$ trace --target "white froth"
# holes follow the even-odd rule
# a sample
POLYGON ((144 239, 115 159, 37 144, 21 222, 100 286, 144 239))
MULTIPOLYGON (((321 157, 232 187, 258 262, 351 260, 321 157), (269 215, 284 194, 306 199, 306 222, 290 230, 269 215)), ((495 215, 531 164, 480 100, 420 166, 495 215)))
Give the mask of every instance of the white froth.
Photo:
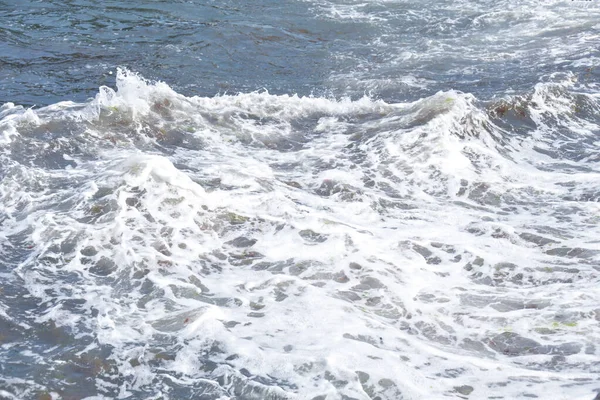
POLYGON ((37 321, 70 327, 72 333, 94 337, 91 348, 107 346, 120 384, 98 383, 98 392, 125 398, 139 391, 169 397, 166 387, 204 384, 222 388, 213 398, 232 398, 236 390, 254 388, 256 398, 328 398, 441 399, 469 391, 477 398, 538 396, 589 399, 597 369, 598 317, 598 204, 582 199, 590 185, 596 189, 597 164, 571 160, 567 164, 584 168, 578 174, 541 166, 551 161, 534 148, 552 140, 552 119, 560 120, 573 136, 590 136, 597 127, 580 117, 557 118, 571 109, 570 86, 556 93, 548 83, 536 86, 527 110, 538 130, 526 139, 511 138, 470 95, 449 90, 410 104, 390 104, 365 98, 356 101, 253 93, 210 98, 184 97, 162 83, 151 83, 134 74, 118 70, 116 91, 104 87, 91 103, 17 112, 7 105, 0 126, 4 135, 27 135, 25 120, 35 125, 62 118, 80 119, 88 125, 78 137, 87 144, 85 156, 61 156, 64 161, 77 160, 71 171, 15 166, 14 178, 0 182, 3 215, 9 233, 25 232, 35 250, 15 270, 29 292, 47 305, 37 321), (160 142, 185 131, 185 146, 170 148, 160 142), (43 189, 14 195, 19 179, 28 188, 40 181, 43 189), (531 340, 511 347, 501 341, 531 340), (83 301, 75 309, 71 300, 83 301))

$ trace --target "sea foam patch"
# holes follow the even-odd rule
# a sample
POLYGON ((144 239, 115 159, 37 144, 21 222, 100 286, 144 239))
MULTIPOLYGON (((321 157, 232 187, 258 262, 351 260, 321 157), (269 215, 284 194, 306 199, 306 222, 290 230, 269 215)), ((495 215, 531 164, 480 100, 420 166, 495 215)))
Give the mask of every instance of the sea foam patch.
MULTIPOLYGON (((7 113, 0 125, 13 141, 3 145, 0 189, 3 250, 10 291, 19 288, 32 300, 26 313, 19 314, 9 300, 2 304, 7 321, 25 326, 29 336, 20 339, 7 328, 2 362, 24 365, 11 347, 52 372, 32 385, 9 377, 1 382, 19 396, 37 395, 45 391, 74 396, 200 398, 412 399, 466 396, 520 398, 547 393, 584 398, 593 392, 598 367, 598 284, 597 203, 586 197, 597 171, 594 163, 573 159, 560 166, 543 148, 554 132, 557 117, 579 95, 568 86, 556 91, 538 85, 527 98, 489 105, 468 94, 450 90, 410 103, 390 104, 366 97, 355 101, 254 93, 206 98, 181 96, 165 84, 150 82, 131 72, 118 71, 117 90, 105 88, 90 103, 56 105, 28 112, 27 124, 7 113), (521 137, 508 116, 522 112, 535 124, 535 134, 521 137), (21 157, 24 145, 40 149, 36 155, 21 157)), ((572 137, 591 136, 594 119, 576 114, 560 121, 572 137)), ((597 99, 587 96, 589 107, 597 107, 597 99)))

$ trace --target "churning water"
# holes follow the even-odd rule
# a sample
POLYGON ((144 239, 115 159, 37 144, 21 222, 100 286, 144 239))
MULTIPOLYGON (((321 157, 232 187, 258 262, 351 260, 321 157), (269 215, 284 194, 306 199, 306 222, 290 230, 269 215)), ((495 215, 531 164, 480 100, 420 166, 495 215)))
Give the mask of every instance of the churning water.
POLYGON ((184 1, 0 0, 0 399, 269 399, 346 400, 453 399, 595 399, 600 389, 600 4, 595 1, 486 1, 346 0, 184 1))

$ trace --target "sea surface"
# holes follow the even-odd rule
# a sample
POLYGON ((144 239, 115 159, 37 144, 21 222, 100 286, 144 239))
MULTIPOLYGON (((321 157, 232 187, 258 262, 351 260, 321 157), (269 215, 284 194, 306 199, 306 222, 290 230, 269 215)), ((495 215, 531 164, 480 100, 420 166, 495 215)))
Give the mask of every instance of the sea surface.
POLYGON ((600 400, 600 2, 539 0, 263 0, 0 0, 0 400, 198 399, 203 400, 305 400, 498 399, 600 400))

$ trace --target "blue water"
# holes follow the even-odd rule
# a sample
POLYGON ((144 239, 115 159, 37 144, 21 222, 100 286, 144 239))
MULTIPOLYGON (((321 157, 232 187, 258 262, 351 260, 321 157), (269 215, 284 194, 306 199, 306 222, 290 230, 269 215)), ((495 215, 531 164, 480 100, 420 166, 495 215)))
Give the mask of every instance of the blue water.
POLYGON ((275 93, 309 93, 323 89, 323 83, 333 66, 329 54, 352 36, 355 28, 330 21, 318 21, 311 17, 307 2, 191 2, 183 1, 122 3, 118 1, 98 3, 93 1, 61 2, 42 2, 30 1, 2 5, 3 100, 26 104, 46 105, 61 100, 81 101, 95 94, 100 84, 114 84, 114 77, 108 74, 118 66, 127 67, 150 79, 161 79, 183 93, 199 95, 267 89, 275 93))
POLYGON ((0 0, 0 399, 308 399, 312 400, 487 399, 600 399, 600 213, 600 4, 595 1, 448 1, 376 0, 184 1, 0 0))
POLYGON ((598 56, 596 10, 584 2, 539 4, 534 2, 523 5, 498 3, 437 2, 426 7, 410 2, 340 2, 341 10, 356 9, 365 16, 361 18, 336 18, 336 12, 319 16, 319 8, 335 8, 337 4, 299 1, 251 2, 150 1, 146 2, 41 1, 5 2, 1 4, 2 52, 2 102, 43 106, 63 100, 82 101, 95 95, 98 86, 115 84, 110 72, 117 66, 127 67, 149 79, 160 79, 185 95, 213 95, 266 89, 275 94, 332 94, 336 96, 369 94, 393 101, 412 100, 442 90, 455 89, 488 97, 499 96, 509 91, 526 91, 543 76, 559 71, 585 75, 585 79, 592 81, 598 77, 598 70, 587 63, 575 67, 577 60, 592 60, 598 56), (397 81, 406 76, 427 84, 426 90, 401 84, 397 81), (558 26, 546 26, 545 12, 551 13, 558 26), (566 8, 565 24, 560 24, 560 13, 566 8))

